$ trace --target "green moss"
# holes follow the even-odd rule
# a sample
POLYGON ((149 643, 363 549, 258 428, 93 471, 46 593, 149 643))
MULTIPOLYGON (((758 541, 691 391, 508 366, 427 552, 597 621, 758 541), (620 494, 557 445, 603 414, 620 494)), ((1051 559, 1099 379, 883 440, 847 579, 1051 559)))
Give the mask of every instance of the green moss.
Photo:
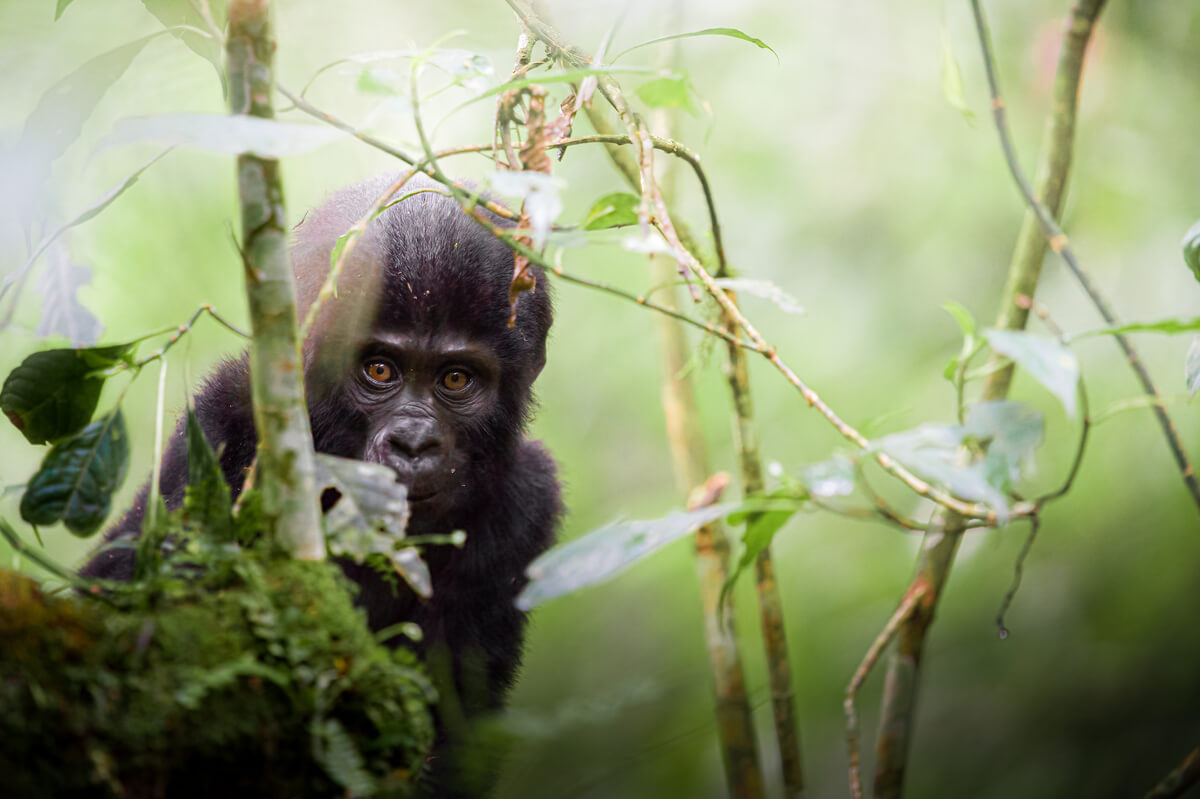
POLYGON ((380 647, 351 599, 352 588, 335 566, 243 553, 204 577, 157 587, 152 606, 113 594, 117 607, 85 597, 47 597, 29 579, 0 570, 0 767, 0 796, 51 796, 195 797, 222 794, 282 797, 408 794, 434 737, 428 708, 434 693, 412 654, 380 647))

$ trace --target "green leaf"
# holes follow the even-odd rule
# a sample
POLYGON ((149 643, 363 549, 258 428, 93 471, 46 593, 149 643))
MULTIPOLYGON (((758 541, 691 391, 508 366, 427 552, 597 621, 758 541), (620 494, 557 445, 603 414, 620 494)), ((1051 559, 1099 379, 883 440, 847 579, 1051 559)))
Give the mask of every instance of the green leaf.
POLYGON ((117 365, 132 353, 133 345, 125 344, 105 347, 78 349, 56 349, 33 353, 8 375, 0 391, 0 408, 31 444, 37 445, 54 442, 79 431, 92 419, 105 379, 94 376, 94 372, 117 365))
POLYGON ((958 62, 954 55, 945 26, 941 28, 940 40, 941 44, 941 73, 942 87, 945 98, 951 107, 959 111, 967 122, 974 123, 974 112, 966 105, 962 75, 958 62))
POLYGON ((82 537, 90 536, 98 530, 110 511, 112 496, 124 480, 128 466, 129 448, 128 438, 122 413, 119 408, 87 426, 77 434, 59 442, 47 455, 38 471, 29 482, 20 504, 21 517, 32 525, 48 525, 62 521, 70 532, 82 537))
POLYGON ((1114 327, 1088 331, 1075 335, 1073 339, 1079 339, 1093 337, 1101 335, 1123 335, 1140 332, 1155 333, 1170 335, 1200 331, 1200 317, 1196 317, 1189 320, 1176 318, 1166 319, 1155 322, 1135 322, 1114 327))
MULTIPOLYGON (((208 24, 190 0, 142 0, 143 6, 170 30, 191 50, 212 64, 218 75, 224 96, 226 87, 223 42, 211 35, 208 24), (177 26, 187 26, 196 30, 184 30, 177 26)), ((225 0, 209 0, 208 5, 214 16, 213 23, 219 27, 223 27, 225 16, 225 0)))
POLYGON ((195 147, 213 152, 234 155, 249 153, 262 158, 276 159, 310 152, 333 142, 345 134, 329 126, 291 123, 242 115, 196 113, 127 118, 116 122, 112 133, 97 146, 97 152, 126 144, 150 141, 165 145, 195 147))
MULTIPOLYGON (((759 500, 774 501, 785 500, 792 506, 747 514, 747 525, 742 537, 743 549, 741 556, 728 576, 721 590, 718 603, 719 609, 724 607, 728 594, 732 589, 741 573, 751 565, 762 551, 768 548, 776 534, 804 504, 804 498, 797 498, 792 489, 782 488, 764 496, 747 498, 747 504, 751 505, 759 500)), ((731 515, 730 523, 735 521, 731 515)))
POLYGON ((227 542, 235 540, 232 497, 217 455, 210 445, 191 406, 187 408, 186 423, 188 461, 188 479, 183 506, 183 518, 191 530, 202 531, 214 541, 227 542))
POLYGON ((1071 351, 1055 340, 1038 336, 1022 331, 985 330, 983 335, 994 351, 1009 358, 1026 370, 1061 401, 1069 417, 1075 417, 1080 373, 1077 359, 1071 351))
POLYGON ((736 506, 728 503, 686 512, 677 512, 658 520, 619 522, 593 531, 552 549, 535 559, 525 571, 530 581, 515 601, 518 608, 528 610, 549 600, 606 580, 625 570, 634 563, 665 546, 726 515, 736 506))
POLYGON ((941 307, 953 316, 965 337, 975 336, 977 330, 974 318, 970 311, 960 304, 952 300, 944 302, 941 307))
POLYGON ((963 435, 988 446, 982 462, 985 474, 991 485, 1005 491, 1010 490, 1023 467, 1032 463, 1036 449, 1041 445, 1044 435, 1044 424, 1040 413, 1024 403, 1008 401, 975 402, 969 409, 962 430, 963 435))
POLYGON ((366 768, 364 760, 347 731, 337 719, 316 717, 312 721, 313 753, 331 778, 346 790, 346 796, 365 797, 374 795, 377 787, 373 778, 366 768))
POLYGON ((316 460, 317 472, 317 486, 327 507, 325 521, 327 545, 331 554, 350 557, 361 564, 371 554, 382 554, 420 597, 432 596, 432 580, 427 566, 412 546, 406 546, 404 541, 409 515, 406 487, 396 481, 396 473, 386 466, 319 453, 316 460))
POLYGON ((624 192, 614 192, 606 195, 597 200, 582 221, 581 226, 586 230, 600 230, 625 225, 632 225, 638 222, 637 209, 640 201, 637 196, 624 192))
POLYGON ((687 79, 682 77, 663 77, 646 82, 637 88, 636 95, 648 106, 654 108, 681 109, 694 116, 698 115, 692 90, 687 79))
POLYGON ((1185 366, 1185 378, 1188 391, 1190 397, 1194 397, 1200 389, 1200 336, 1193 338, 1186 357, 1185 366))
POLYGON ((1195 278, 1200 282, 1200 221, 1196 221, 1188 230, 1183 237, 1181 245, 1185 262, 1191 270, 1195 278))
POLYGON ((820 497, 845 496, 851 494, 855 487, 857 475, 853 461, 848 457, 840 453, 827 460, 805 467, 800 473, 800 481, 810 494, 820 497))
POLYGON ((721 36, 733 38, 748 42, 762 49, 769 50, 776 58, 778 64, 779 56, 770 46, 760 39, 751 36, 735 28, 723 27, 715 27, 689 32, 662 36, 633 46, 614 56, 612 60, 614 62, 624 55, 638 49, 671 40, 708 36, 721 36))
POLYGON ((54 19, 57 21, 73 0, 57 0, 55 15, 54 19))
POLYGON ((804 309, 795 298, 771 282, 766 280, 740 277, 732 278, 719 278, 714 281, 723 288, 740 293, 755 296, 769 301, 784 312, 793 315, 801 315, 805 313, 804 309))

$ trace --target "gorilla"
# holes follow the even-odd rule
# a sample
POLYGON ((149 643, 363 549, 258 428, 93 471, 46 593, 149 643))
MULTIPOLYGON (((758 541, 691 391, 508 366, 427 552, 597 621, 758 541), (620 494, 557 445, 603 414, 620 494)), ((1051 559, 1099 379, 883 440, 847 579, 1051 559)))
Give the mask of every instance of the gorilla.
MULTIPOLYGON (((374 630, 407 620, 422 627, 424 651, 447 654, 462 711, 469 715, 501 706, 520 660, 526 616, 513 603, 525 582, 524 568, 551 544, 562 512, 555 463, 543 447, 523 435, 532 407, 531 386, 546 362, 546 339, 553 316, 546 281, 534 266, 535 289, 518 295, 513 321, 509 294, 514 262, 511 250, 466 215, 455 200, 433 192, 409 193, 439 186, 418 175, 395 196, 403 198, 371 222, 344 267, 336 296, 323 303, 302 349, 313 440, 317 451, 387 465, 407 488, 411 513, 409 533, 419 535, 466 531, 464 547, 432 547, 427 552, 434 592, 427 601, 381 577, 372 567, 342 562, 343 571, 360 587, 359 599, 374 630)), ((256 448, 247 357, 221 363, 194 397, 195 412, 235 496, 241 491, 256 448)), ((301 319, 313 303, 330 270, 330 254, 338 238, 362 218, 398 175, 383 175, 341 190, 297 226, 291 253, 301 319)), ((184 426, 180 424, 170 441, 162 464, 160 489, 169 509, 181 505, 188 474, 184 426)), ((127 580, 133 575, 133 548, 104 546, 82 570, 82 576, 127 580)), ((145 485, 127 514, 106 534, 106 542, 139 536, 149 488, 145 485)))

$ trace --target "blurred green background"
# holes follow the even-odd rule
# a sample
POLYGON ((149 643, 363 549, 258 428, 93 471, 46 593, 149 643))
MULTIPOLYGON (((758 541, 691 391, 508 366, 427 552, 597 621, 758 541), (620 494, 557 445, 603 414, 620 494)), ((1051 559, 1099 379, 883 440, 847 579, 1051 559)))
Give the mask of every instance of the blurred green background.
MULTIPOLYGON (((992 318, 1022 211, 989 122, 980 60, 965 3, 687 2, 681 29, 731 25, 768 41, 780 57, 727 38, 681 42, 683 65, 713 114, 683 119, 678 135, 701 154, 714 187, 731 259, 746 275, 772 280, 807 307, 799 318, 747 296, 745 309, 795 370, 852 424, 887 416, 874 435, 953 418, 953 392, 940 370, 959 345, 958 327, 939 305, 954 298, 985 323, 992 318), (940 75, 942 26, 963 70, 973 125, 946 103, 940 75)), ((1049 509, 1001 642, 993 621, 1026 526, 967 536, 929 644, 909 776, 909 795, 991 797, 1140 796, 1200 741, 1200 525, 1150 412, 1139 409, 1097 427, 1076 489, 1049 509)), ((722 796, 723 790, 692 552, 681 542, 612 581, 536 610, 507 728, 520 734, 502 777, 500 797, 722 796)), ((1087 64, 1075 166, 1064 221, 1082 260, 1128 321, 1197 315, 1200 289, 1180 259, 1179 237, 1200 214, 1200 15, 1195 4, 1125 3, 1106 11, 1087 64)), ((532 430, 559 458, 570 513, 561 535, 568 540, 615 518, 651 518, 679 507, 660 407, 656 321, 644 308, 560 283, 549 364, 537 386, 541 407, 532 430)), ((183 320, 204 301, 244 323, 240 267, 229 233, 237 215, 232 159, 192 149, 169 154, 107 212, 67 236, 69 258, 95 272, 80 297, 106 323, 102 341, 119 342, 183 320)), ((846 795, 841 694, 857 662, 898 601, 911 575, 919 539, 880 525, 802 513, 775 540, 811 796, 846 795)), ((426 45, 453 29, 467 32, 448 44, 489 55, 499 80, 509 73, 519 27, 501 0, 435 3, 293 0, 277 7, 280 82, 296 91, 318 67, 349 53, 426 45)), ((156 151, 152 144, 96 149, 121 117, 224 109, 212 67, 171 37, 159 37, 109 90, 55 170, 49 187, 57 222, 75 215, 156 151)), ((0 14, 0 151, 11 149, 42 92, 90 58, 159 28, 137 0, 76 0, 57 24, 46 0, 3 0, 0 14)), ((1065 0, 990 3, 1001 78, 1022 160, 1031 168, 1046 112, 1065 0)), ((843 443, 778 375, 756 359, 751 371, 766 458, 790 470, 824 458, 843 443)), ((338 186, 395 166, 386 156, 349 138, 284 164, 292 221, 338 186)), ((333 70, 311 92, 313 102, 413 151, 411 118, 400 106, 357 91, 353 72, 333 70)), ((736 592, 738 622, 764 766, 780 794, 752 585, 744 580, 736 592)), ((170 356, 167 404, 173 422, 184 406, 184 391, 240 344, 208 321, 170 356)), ((1045 411, 1048 431, 1032 487, 1058 484, 1073 451, 1076 429, 1038 385, 1019 374, 1013 395, 1045 411)), ((600 195, 624 188, 601 150, 577 149, 560 166, 568 185, 563 221, 577 221, 600 195)), ((1077 346, 1095 410, 1137 393, 1136 383, 1110 339, 1090 339, 1077 346)), ((704 422, 717 466, 734 471, 727 396, 717 350, 696 373, 704 422)), ((568 269, 641 292, 650 284, 645 258, 602 244, 566 253, 568 269)), ((118 508, 148 473, 152 457, 155 375, 147 372, 125 399, 136 453, 118 508)), ((1038 296, 1069 332, 1097 327, 1098 318, 1058 262, 1049 260, 1038 296)), ((591 51, 614 21, 617 5, 559 1, 551 5, 570 37, 591 51)), ((1186 337, 1143 336, 1136 340, 1165 394, 1181 396, 1186 337)), ((40 297, 27 288, 13 325, 0 336, 0 374, 36 348, 40 297)), ((0 222, 0 271, 19 269, 27 250, 16 215, 31 188, 8 180, 0 222)), ((437 146, 489 142, 493 105, 484 101, 454 115, 438 129, 437 146)), ((42 455, 8 425, 0 427, 0 485, 18 486, 42 455)), ((632 8, 616 35, 616 49, 668 32, 658 0, 632 8)), ((46 549, 63 562, 78 563, 92 543, 45 530, 46 549)), ((877 675, 860 694, 869 769, 881 680, 877 675)), ((1186 446, 1200 459, 1196 406, 1171 405, 1186 446)), ((428 102, 428 119, 437 120, 466 96, 456 89, 428 102)), ((459 175, 481 177, 491 165, 469 155, 447 165, 459 175)), ((703 230, 693 183, 681 175, 682 206, 703 230)), ((15 521, 17 492, 8 491, 0 511, 15 521)), ((892 489, 889 494, 919 515, 929 511, 892 489)), ((654 49, 629 55, 629 63, 654 64, 654 49)))

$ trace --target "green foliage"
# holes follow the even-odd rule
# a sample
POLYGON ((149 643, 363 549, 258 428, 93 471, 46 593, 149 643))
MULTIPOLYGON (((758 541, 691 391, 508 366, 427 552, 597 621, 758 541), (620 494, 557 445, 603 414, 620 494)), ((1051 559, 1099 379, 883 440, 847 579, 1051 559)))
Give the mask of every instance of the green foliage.
POLYGON ((613 57, 614 62, 624 55, 638 49, 671 40, 710 36, 723 36, 742 40, 769 51, 779 60, 778 54, 768 45, 760 39, 751 36, 735 28, 725 27, 714 27, 691 32, 673 34, 655 38, 629 48, 613 57))
POLYGON ((993 350, 1011 359, 1058 398, 1063 405, 1069 417, 1074 417, 1076 411, 1080 373, 1078 361, 1072 352, 1056 340, 1038 336, 1026 332, 989 329, 983 335, 993 350))
POLYGON ((636 224, 638 222, 637 209, 640 202, 639 198, 627 192, 616 192, 605 195, 596 201, 580 223, 585 230, 597 230, 636 224))
POLYGON ((97 531, 110 511, 113 494, 123 481, 128 467, 129 443, 122 412, 119 408, 95 421, 76 434, 59 441, 47 455, 37 473, 30 479, 20 504, 20 513, 24 520, 35 525, 49 525, 62 521, 70 532, 82 537, 90 536, 97 531))
POLYGON ((224 92, 226 88, 223 43, 217 34, 224 29, 227 16, 226 0, 208 0, 203 6, 211 15, 211 20, 206 20, 198 10, 196 5, 188 0, 142 0, 144 6, 152 14, 190 49, 211 64, 216 71, 224 92), (213 31, 209 26, 210 21, 219 30, 213 31))
POLYGON ((92 419, 104 384, 104 378, 96 375, 97 371, 115 366, 127 360, 132 352, 132 344, 79 349, 55 349, 33 353, 8 375, 0 391, 0 408, 31 444, 54 443, 78 432, 92 419))
POLYGON ((183 506, 183 518, 191 529, 203 530, 206 536, 216 543, 230 542, 236 540, 230 490, 225 480, 217 455, 210 446, 192 408, 188 406, 186 422, 189 476, 183 506))
POLYGON ((683 110, 696 117, 698 111, 693 91, 688 80, 684 77, 662 77, 644 83, 637 88, 636 93, 643 103, 652 108, 678 109, 683 110))
POLYGON ((1185 234, 1181 245, 1185 262, 1198 281, 1200 281, 1200 221, 1196 221, 1185 234))
POLYGON ((962 74, 957 60, 952 49, 947 31, 943 24, 940 32, 941 54, 941 72, 942 88, 945 99, 950 106, 961 113, 964 119, 969 123, 974 123, 975 114, 966 104, 962 74))
POLYGON ((677 512, 657 520, 620 522, 593 531, 544 553, 531 563, 526 572, 530 581, 515 602, 520 609, 528 610, 551 599, 608 579, 661 548, 728 514, 736 506, 721 504, 684 512, 677 512))

